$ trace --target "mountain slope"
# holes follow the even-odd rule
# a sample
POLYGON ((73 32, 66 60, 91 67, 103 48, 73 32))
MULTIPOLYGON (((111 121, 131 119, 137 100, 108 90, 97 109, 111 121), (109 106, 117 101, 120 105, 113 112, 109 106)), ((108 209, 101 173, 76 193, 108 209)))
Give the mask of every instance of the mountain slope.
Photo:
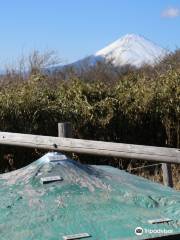
POLYGON ((106 60, 112 60, 112 61, 116 66, 120 66, 128 64, 138 67, 139 67, 144 64, 148 64, 152 65, 153 64, 161 58, 165 56, 166 52, 167 51, 152 42, 138 35, 132 34, 128 34, 99 51, 95 54, 95 57, 100 57, 105 59, 106 60))
POLYGON ((80 67, 88 65, 93 66, 96 62, 101 61, 112 61, 112 63, 116 66, 123 66, 128 64, 136 67, 140 67, 145 64, 149 64, 152 65, 157 62, 164 57, 167 53, 167 51, 156 44, 150 41, 139 35, 131 34, 127 34, 121 38, 92 55, 88 57, 78 61, 72 64, 70 64, 71 66, 80 67))

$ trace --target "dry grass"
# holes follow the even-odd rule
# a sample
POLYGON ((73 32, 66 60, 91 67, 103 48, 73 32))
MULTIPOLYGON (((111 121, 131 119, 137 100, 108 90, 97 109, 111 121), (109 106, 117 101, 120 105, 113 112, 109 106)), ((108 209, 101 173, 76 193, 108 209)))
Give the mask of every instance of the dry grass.
MULTIPOLYGON (((134 170, 133 170, 130 172, 139 176, 141 176, 150 180, 154 182, 157 182, 163 184, 163 176, 161 166, 160 164, 159 167, 155 167, 151 166, 155 169, 152 170, 151 168, 151 172, 149 169, 144 170, 146 169, 141 168, 134 170)), ((173 188, 177 190, 180 190, 180 165, 177 165, 173 164, 172 167, 173 184, 173 188)))

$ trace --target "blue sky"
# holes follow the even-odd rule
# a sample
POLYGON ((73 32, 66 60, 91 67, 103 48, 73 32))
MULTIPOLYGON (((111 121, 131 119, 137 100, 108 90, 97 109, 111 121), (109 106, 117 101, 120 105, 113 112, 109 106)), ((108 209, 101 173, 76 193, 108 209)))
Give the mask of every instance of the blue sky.
POLYGON ((51 50, 55 50, 63 62, 71 62, 91 54, 104 47, 115 40, 128 33, 135 33, 140 34, 162 46, 172 50, 180 46, 180 0, 85 0, 0 0, 0 27, 1 31, 0 42, 0 67, 4 64, 10 63, 23 54, 25 55, 29 53, 34 49, 42 51, 51 50))

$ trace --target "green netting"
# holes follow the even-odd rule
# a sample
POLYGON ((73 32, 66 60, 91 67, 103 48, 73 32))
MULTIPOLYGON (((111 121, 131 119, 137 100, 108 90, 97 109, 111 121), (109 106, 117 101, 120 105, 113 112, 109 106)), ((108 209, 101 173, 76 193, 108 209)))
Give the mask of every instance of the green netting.
POLYGON ((92 240, 139 239, 161 235, 163 233, 151 234, 145 233, 141 236, 136 236, 134 232, 136 227, 141 227, 144 229, 170 230, 173 234, 180 233, 180 192, 171 189, 125 172, 109 166, 92 166, 82 165, 72 160, 68 159, 63 155, 55 153, 49 153, 40 159, 26 167, 13 172, 0 175, 0 240, 43 240, 47 239, 52 240, 62 239, 64 235, 81 233, 86 232, 90 234, 92 240), (46 184, 41 184, 41 177, 58 176, 63 177, 63 181, 46 184), (170 223, 154 224, 149 224, 147 220, 167 218, 173 219, 170 223), (57 158, 52 163, 51 158, 57 158))

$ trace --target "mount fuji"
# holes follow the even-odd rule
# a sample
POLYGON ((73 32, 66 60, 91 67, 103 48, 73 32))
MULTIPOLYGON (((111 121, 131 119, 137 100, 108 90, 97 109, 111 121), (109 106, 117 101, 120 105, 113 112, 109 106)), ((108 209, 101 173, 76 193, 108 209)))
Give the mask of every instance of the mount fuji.
POLYGON ((84 65, 87 65, 92 66, 96 63, 100 61, 104 61, 107 62, 111 61, 114 66, 119 67, 127 65, 131 65, 138 68, 145 64, 152 65, 153 65, 164 57, 168 52, 168 51, 142 36, 134 34, 127 34, 104 48, 96 52, 95 54, 80 60, 71 64, 70 65, 78 68, 84 65))

